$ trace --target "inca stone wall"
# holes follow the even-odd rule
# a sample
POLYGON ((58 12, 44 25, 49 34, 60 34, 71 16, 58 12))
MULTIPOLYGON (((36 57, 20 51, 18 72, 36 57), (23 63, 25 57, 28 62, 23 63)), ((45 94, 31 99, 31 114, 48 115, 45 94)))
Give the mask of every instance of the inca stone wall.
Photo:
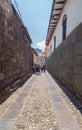
POLYGON ((26 29, 23 24, 20 18, 10 1, 11 0, 0 0, 0 92, 2 93, 5 87, 6 89, 6 90, 10 87, 12 83, 18 80, 23 81, 29 77, 31 73, 32 65, 32 55, 31 44, 31 40, 27 30, 26 29))
POLYGON ((52 54, 46 61, 47 70, 63 84, 70 90, 74 93, 80 98, 82 98, 82 23, 74 30, 73 31, 61 44, 52 54))

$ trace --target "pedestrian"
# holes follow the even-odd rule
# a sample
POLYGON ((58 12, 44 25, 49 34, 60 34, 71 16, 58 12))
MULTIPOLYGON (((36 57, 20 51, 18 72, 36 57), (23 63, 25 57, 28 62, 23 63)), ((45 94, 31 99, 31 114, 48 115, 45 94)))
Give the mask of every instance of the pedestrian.
POLYGON ((43 72, 43 65, 41 65, 41 72, 43 72))
POLYGON ((33 75, 35 72, 35 65, 33 65, 33 75))
POLYGON ((36 65, 36 74, 39 75, 40 73, 40 69, 39 65, 36 65))
POLYGON ((44 70, 44 73, 46 68, 44 64, 43 66, 43 72, 44 70))

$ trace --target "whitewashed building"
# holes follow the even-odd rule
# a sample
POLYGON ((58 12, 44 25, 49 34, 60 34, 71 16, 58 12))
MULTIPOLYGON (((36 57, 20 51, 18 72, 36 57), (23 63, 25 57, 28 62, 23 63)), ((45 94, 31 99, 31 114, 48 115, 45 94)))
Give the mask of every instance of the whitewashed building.
POLYGON ((72 92, 77 95, 81 100, 82 98, 82 0, 53 0, 53 4, 51 13, 49 25, 46 40, 46 46, 45 50, 46 56, 46 67, 48 71, 51 75, 56 78, 65 86, 72 92))
POLYGON ((75 28, 82 22, 82 0, 53 0, 52 10, 51 13, 49 25, 46 39, 46 54, 48 58, 54 50, 54 49, 58 47, 62 42, 74 29, 75 28))

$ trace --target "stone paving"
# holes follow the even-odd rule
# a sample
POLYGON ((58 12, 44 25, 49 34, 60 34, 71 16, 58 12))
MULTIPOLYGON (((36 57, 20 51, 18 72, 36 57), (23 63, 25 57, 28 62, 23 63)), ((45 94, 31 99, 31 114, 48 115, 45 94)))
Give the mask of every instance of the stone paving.
POLYGON ((50 95, 49 96, 47 85, 45 81, 45 78, 43 78, 43 73, 42 75, 38 75, 34 76, 35 78, 33 82, 28 95, 27 94, 27 99, 23 110, 16 123, 16 128, 15 126, 14 130, 51 130, 49 129, 53 130, 57 130, 58 129, 56 120, 54 111, 53 111, 51 106, 50 95))
POLYGON ((67 102, 64 102, 63 97, 64 94, 61 95, 61 93, 59 89, 59 87, 56 82, 52 79, 50 75, 46 72, 47 73, 43 73, 40 75, 34 75, 20 88, 14 93, 0 106, 0 111, 3 113, 0 113, 0 130, 81 130, 81 128, 77 121, 72 114, 72 112, 69 107, 68 109, 67 102))
POLYGON ((51 96, 53 108, 56 114, 56 119, 58 120, 59 130, 80 130, 81 129, 78 124, 76 120, 75 121, 75 116, 73 117, 71 110, 68 106, 66 102, 64 102, 63 98, 64 92, 62 96, 61 93, 59 90, 60 90, 60 86, 55 82, 55 79, 54 81, 48 73, 47 72, 46 78, 47 76, 47 84, 48 82, 47 86, 49 86, 49 92, 51 96))
POLYGON ((58 93, 60 94, 62 99, 64 103, 65 105, 66 103, 66 105, 70 110, 73 117, 78 123, 80 126, 81 130, 82 130, 82 102, 79 101, 76 96, 75 96, 65 87, 56 79, 54 81, 52 77, 51 79, 51 77, 47 72, 47 77, 49 77, 49 80, 47 80, 52 82, 49 84, 53 84, 55 89, 57 89, 58 93), (55 83, 56 81, 56 85, 55 83))

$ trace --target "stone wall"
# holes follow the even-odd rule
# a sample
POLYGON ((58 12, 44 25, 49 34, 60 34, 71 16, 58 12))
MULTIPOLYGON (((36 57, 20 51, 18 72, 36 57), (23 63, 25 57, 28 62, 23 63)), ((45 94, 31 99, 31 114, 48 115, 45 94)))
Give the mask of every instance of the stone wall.
POLYGON ((18 81, 24 81, 30 76, 32 68, 32 55, 31 42, 32 42, 29 35, 27 30, 24 26, 20 18, 10 1, 11 0, 0 0, 0 90, 1 94, 4 90, 4 87, 6 90, 11 88, 11 84, 18 81))
POLYGON ((72 32, 60 45, 52 54, 46 61, 46 66, 48 71, 55 77, 72 92, 76 94, 78 97, 82 98, 82 22, 78 27, 73 30, 72 32))

